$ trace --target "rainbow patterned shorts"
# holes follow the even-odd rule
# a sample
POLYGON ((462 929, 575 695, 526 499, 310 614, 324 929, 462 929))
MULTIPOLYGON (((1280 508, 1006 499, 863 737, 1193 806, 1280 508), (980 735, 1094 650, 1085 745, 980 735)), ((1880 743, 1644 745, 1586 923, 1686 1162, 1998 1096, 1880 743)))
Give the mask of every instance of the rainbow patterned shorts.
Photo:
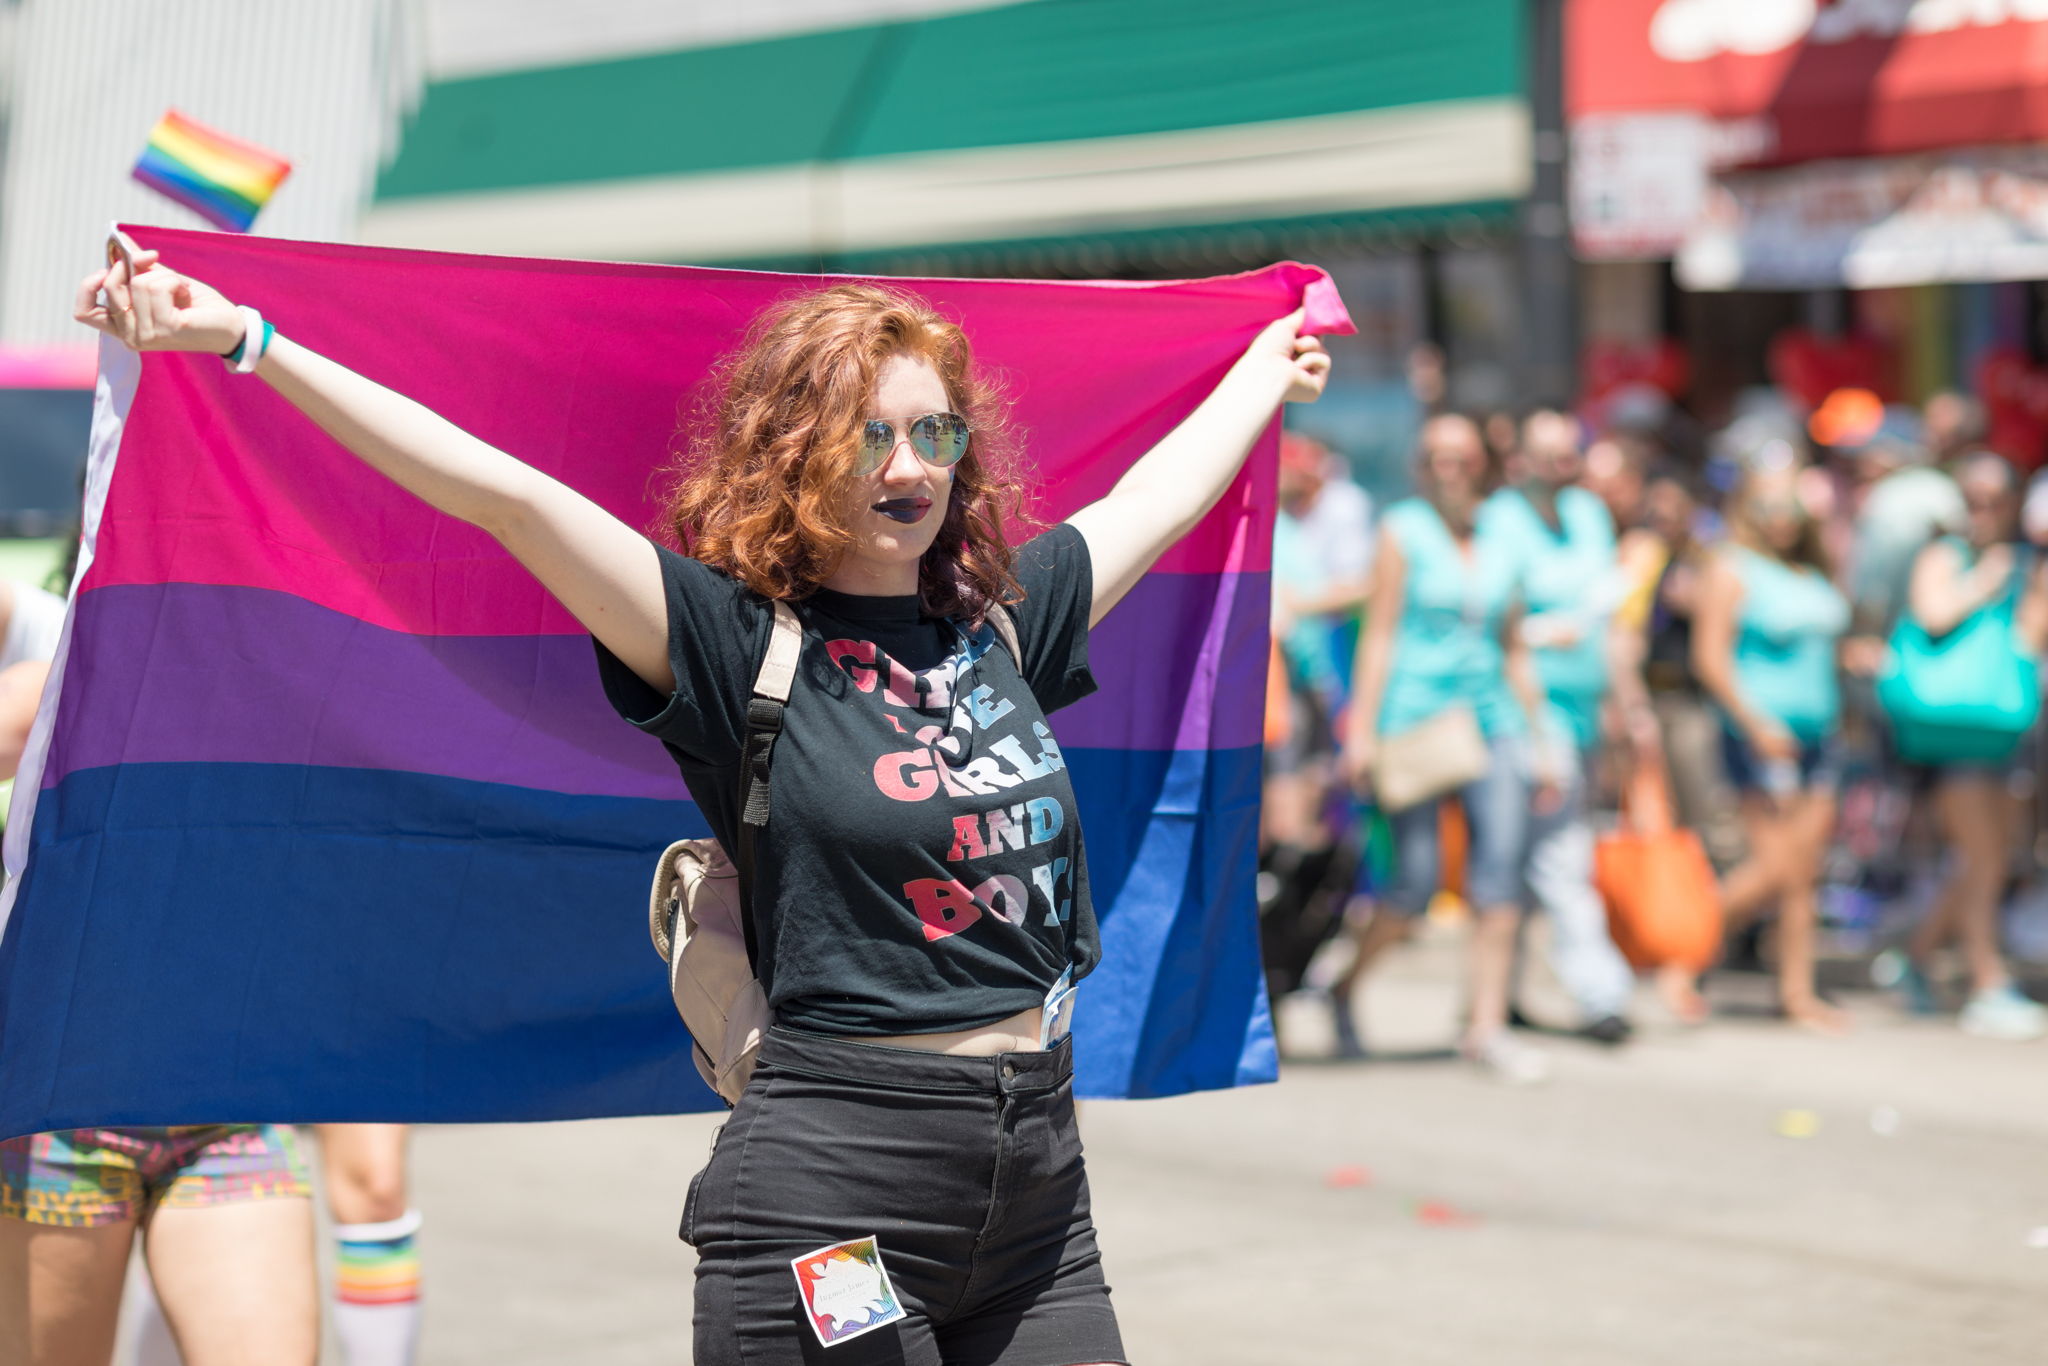
POLYGON ((157 1205, 185 1208, 277 1197, 310 1197, 311 1191, 295 1134, 288 1128, 274 1125, 212 1125, 202 1126, 79 1129, 34 1135, 0 1142, 0 1215, 36 1224, 67 1227, 92 1227, 141 1219, 157 1205))

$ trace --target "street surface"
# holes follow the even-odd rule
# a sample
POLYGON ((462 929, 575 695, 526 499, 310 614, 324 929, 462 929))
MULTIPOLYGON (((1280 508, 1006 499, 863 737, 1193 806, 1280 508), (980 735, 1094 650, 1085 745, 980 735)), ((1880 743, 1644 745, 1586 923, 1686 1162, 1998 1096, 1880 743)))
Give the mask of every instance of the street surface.
MULTIPOLYGON (((1134 1360, 1188 1366, 1336 1362, 1624 1366, 2048 1362, 2048 1245, 2048 1144, 2048 1047, 1968 1040, 1945 1022, 1908 1021, 1875 995, 1852 996, 1859 1028, 1843 1041, 1797 1034, 1751 1010, 1697 1032, 1659 1025, 1635 1046, 1611 1053, 1564 1039, 1549 1044, 1558 1074, 1544 1087, 1513 1090, 1444 1056, 1458 1002, 1455 933, 1439 929, 1397 955, 1363 1000, 1368 1042, 1387 1057, 1357 1065, 1298 1060, 1277 1086, 1166 1101, 1087 1104, 1082 1119, 1110 1278, 1134 1360)), ((672 1366, 689 1360, 690 1252, 674 1236, 686 1181, 707 1154, 715 1116, 422 1131, 416 1143, 418 1202, 425 1210, 426 1366, 672 1366)), ((1299 998, 1282 1010, 1292 1050, 1327 1053, 1327 1014, 1299 998)), ((1716 999, 1739 1008, 1768 998, 1763 978, 1731 976, 1715 984, 1716 999)))

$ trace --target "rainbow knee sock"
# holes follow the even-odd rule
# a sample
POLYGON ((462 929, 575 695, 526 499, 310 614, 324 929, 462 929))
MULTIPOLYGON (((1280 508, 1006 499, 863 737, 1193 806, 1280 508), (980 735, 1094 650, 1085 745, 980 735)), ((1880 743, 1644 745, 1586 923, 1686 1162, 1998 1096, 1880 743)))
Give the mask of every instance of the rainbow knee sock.
POLYGON ((411 1366, 415 1358, 420 1326, 419 1259, 415 1241, 422 1217, 415 1210, 397 1219, 377 1224, 336 1225, 333 1230, 337 1245, 334 1324, 347 1366, 411 1366))

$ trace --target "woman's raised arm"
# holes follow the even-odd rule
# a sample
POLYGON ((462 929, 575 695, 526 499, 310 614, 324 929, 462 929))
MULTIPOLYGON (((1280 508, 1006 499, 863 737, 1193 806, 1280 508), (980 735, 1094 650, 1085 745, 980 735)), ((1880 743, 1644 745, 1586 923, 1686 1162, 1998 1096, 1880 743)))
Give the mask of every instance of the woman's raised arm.
POLYGON ((2016 561, 2009 546, 1995 545, 1987 549, 1974 566, 1966 568, 1956 547, 1944 541, 1934 541, 1921 549, 1912 566, 1908 595, 1908 609, 1919 625, 1931 636, 1946 635, 1977 611, 2001 596, 2007 587, 2016 561))
MULTIPOLYGON (((643 536, 583 495, 464 431, 415 402, 279 335, 254 372, 353 454, 431 506, 488 531, 630 669, 665 696, 673 689, 662 575, 655 549, 643 536)), ((156 252, 135 255, 133 280, 122 262, 86 278, 79 289, 74 316, 136 350, 179 350, 227 355, 244 341, 244 315, 215 290, 158 264, 156 252)))
POLYGON ((1230 486, 1250 449, 1282 401, 1312 402, 1322 394, 1331 361, 1318 338, 1297 335, 1305 313, 1299 310, 1264 328, 1208 398, 1129 469, 1107 495, 1068 518, 1088 545, 1093 574, 1090 626, 1100 621, 1137 582, 1163 552, 1191 530, 1230 486))

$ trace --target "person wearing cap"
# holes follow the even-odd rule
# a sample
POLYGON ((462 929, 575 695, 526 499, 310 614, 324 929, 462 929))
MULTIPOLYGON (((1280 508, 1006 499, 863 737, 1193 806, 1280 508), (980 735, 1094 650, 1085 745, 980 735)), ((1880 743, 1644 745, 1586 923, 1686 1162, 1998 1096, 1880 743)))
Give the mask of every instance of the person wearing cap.
POLYGON ((1343 471, 1327 445, 1299 433, 1283 433, 1279 463, 1275 558, 1275 635, 1282 639, 1291 666, 1328 701, 1335 703, 1344 691, 1351 641, 1345 638, 1367 596, 1373 547, 1373 499, 1343 471))
MULTIPOLYGON (((1281 441, 1273 560, 1273 672, 1277 728, 1265 747, 1261 834, 1261 870, 1274 892, 1262 905, 1262 931, 1276 936, 1264 945, 1269 988, 1275 995, 1297 988, 1309 954, 1328 932, 1327 923, 1289 911, 1342 903, 1352 891, 1352 864, 1344 838, 1348 803, 1331 800, 1341 783, 1336 767, 1336 721, 1347 687, 1353 630, 1368 589, 1373 540, 1372 499, 1346 475, 1328 446, 1298 432, 1285 432, 1281 441)), ((1330 997, 1340 1054, 1356 1057, 1362 1051, 1349 1008, 1348 991, 1330 997)))

